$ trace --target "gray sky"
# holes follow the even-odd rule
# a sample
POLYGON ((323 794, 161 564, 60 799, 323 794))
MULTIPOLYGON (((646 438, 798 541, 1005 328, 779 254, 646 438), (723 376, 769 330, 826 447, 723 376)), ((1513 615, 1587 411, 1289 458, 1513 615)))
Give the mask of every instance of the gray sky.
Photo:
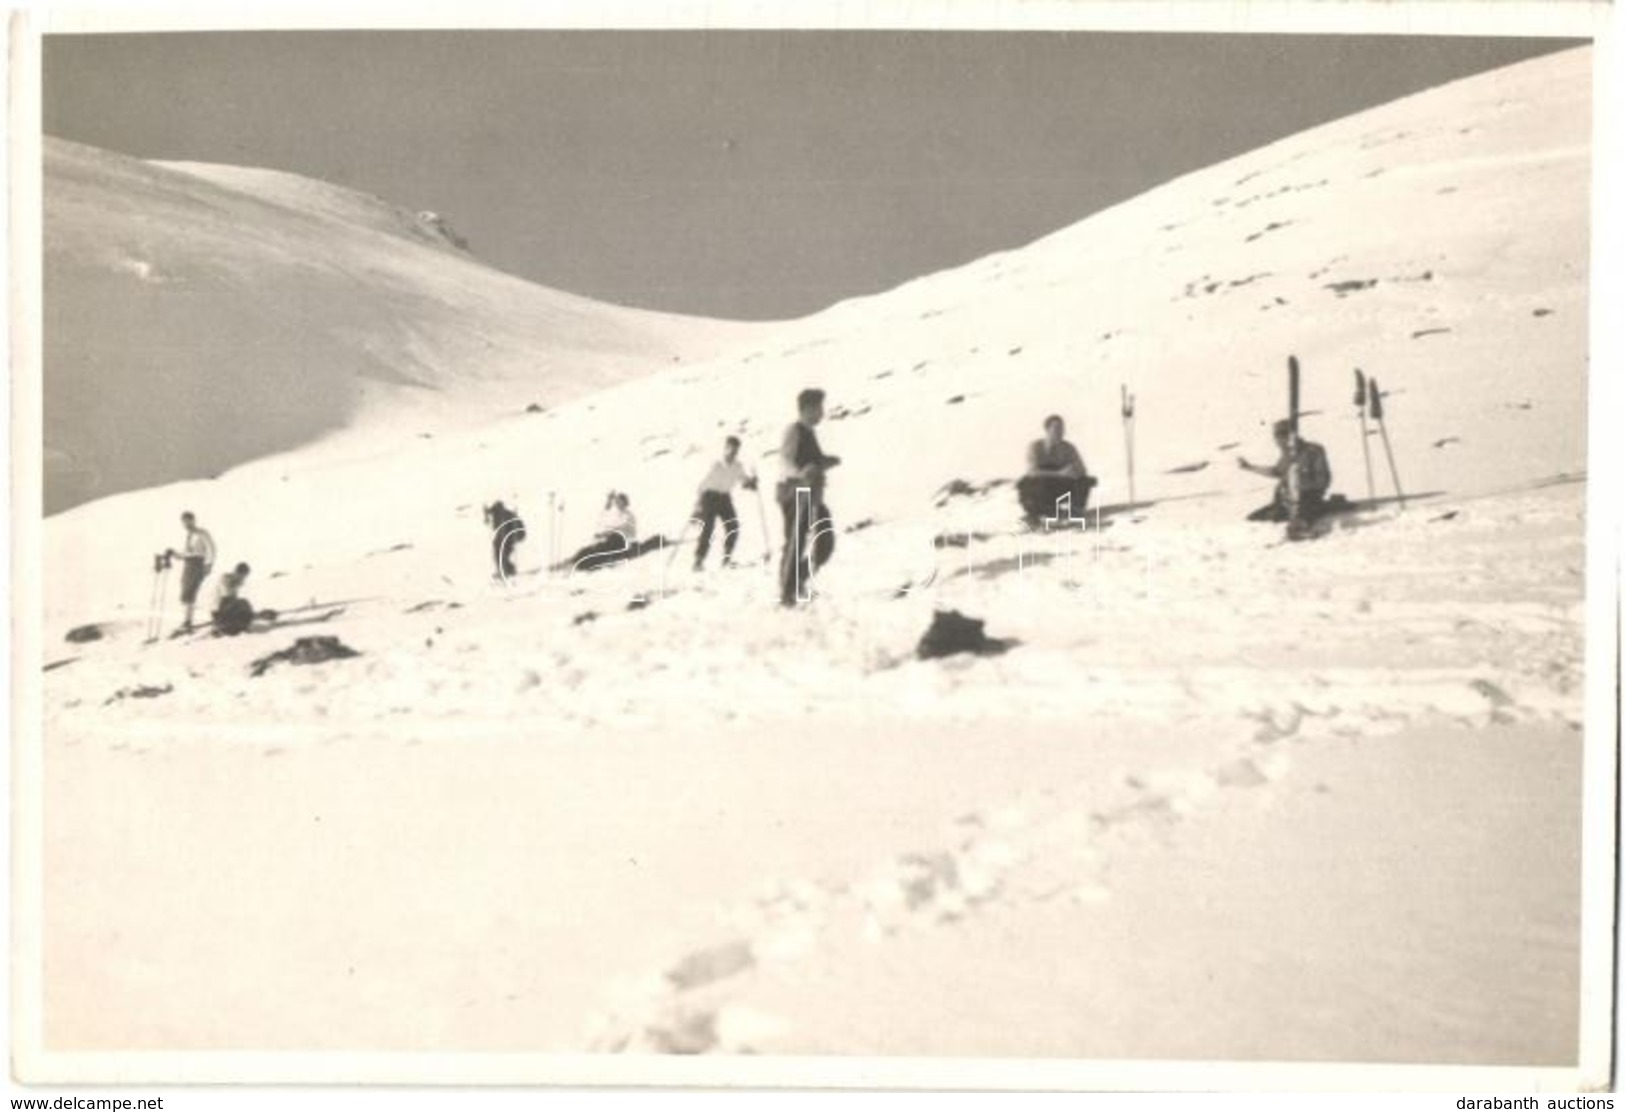
POLYGON ((1193 34, 504 31, 500 32, 336 32, 48 36, 44 53, 45 132, 143 157, 246 164, 287 170, 366 190, 410 208, 441 211, 486 262, 548 285, 616 302, 720 317, 791 317, 1026 242, 1169 179, 1304 128, 1447 81, 1575 44, 1557 40, 1193 34))

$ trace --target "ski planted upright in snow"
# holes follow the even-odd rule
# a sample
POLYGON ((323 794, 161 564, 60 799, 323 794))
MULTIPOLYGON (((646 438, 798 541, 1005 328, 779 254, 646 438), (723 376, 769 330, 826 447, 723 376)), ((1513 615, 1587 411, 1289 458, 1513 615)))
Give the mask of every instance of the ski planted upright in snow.
POLYGON ((1299 446, 1300 401, 1301 397, 1299 362, 1294 354, 1289 359, 1289 408, 1288 415, 1289 427, 1287 447, 1287 471, 1285 477, 1289 511, 1289 517, 1286 530, 1288 539, 1298 539, 1306 534, 1301 511, 1301 470, 1299 446))

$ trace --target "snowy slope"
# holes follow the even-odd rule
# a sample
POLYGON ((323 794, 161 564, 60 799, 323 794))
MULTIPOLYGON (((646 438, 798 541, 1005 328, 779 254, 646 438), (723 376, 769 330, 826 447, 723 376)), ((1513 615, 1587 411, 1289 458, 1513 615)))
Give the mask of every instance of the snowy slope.
POLYGON ((292 175, 237 167, 151 163, 48 137, 45 143, 46 460, 48 512, 98 496, 180 478, 197 478, 371 419, 399 420, 404 406, 430 431, 538 403, 548 405, 709 349, 731 330, 722 326, 613 307, 539 287, 493 270, 459 248, 456 234, 436 213, 409 213, 370 196, 292 175))
MULTIPOLYGON (((117 1047, 136 1013, 154 1045, 540 1050, 721 1050, 1572 1063, 1577 1015, 1577 791, 1583 675, 1589 51, 1575 51, 1474 78, 1319 128, 1177 181, 1031 245, 751 336, 744 346, 532 413, 425 440, 394 426, 342 460, 289 452, 224 475, 80 506, 47 522, 48 799, 126 801, 106 823, 49 826, 46 923, 60 966, 47 980, 48 1034, 65 1047, 117 1047), (546 563, 549 492, 564 502, 564 549, 583 541, 606 488, 629 490, 645 530, 678 534, 702 471, 728 430, 764 465, 805 384, 826 387, 840 549, 811 608, 781 613, 764 569, 692 576, 685 551, 598 575, 491 582, 481 501, 515 501, 532 526, 520 569, 546 563), (1387 503, 1308 545, 1239 519, 1270 492, 1234 460, 1269 457, 1267 423, 1282 413, 1288 352, 1305 364, 1305 433, 1327 445, 1340 491, 1366 496, 1352 368, 1381 379, 1407 509, 1387 503), (245 638, 140 644, 154 550, 178 541, 175 515, 189 506, 215 531, 223 561, 252 560, 255 603, 328 621, 245 638), (1101 530, 1065 538, 1016 536, 1009 487, 939 499, 943 485, 1008 479, 1049 411, 1063 412, 1103 486, 1101 530), (917 662, 910 651, 937 607, 962 608, 1017 645, 1002 656, 917 662), (308 632, 336 634, 361 657, 249 678, 250 662, 308 632), (1137 506, 1128 507, 1117 407, 1120 384, 1138 395, 1137 506), (139 894, 180 890, 229 931, 180 922, 139 894), (60 637, 82 622, 103 623, 104 640, 68 647, 60 637), (248 858, 257 884, 228 882, 248 858)), ((743 558, 764 550, 755 500, 744 494, 743 558)), ((1392 494, 1380 440, 1372 440, 1378 495, 1392 494)))

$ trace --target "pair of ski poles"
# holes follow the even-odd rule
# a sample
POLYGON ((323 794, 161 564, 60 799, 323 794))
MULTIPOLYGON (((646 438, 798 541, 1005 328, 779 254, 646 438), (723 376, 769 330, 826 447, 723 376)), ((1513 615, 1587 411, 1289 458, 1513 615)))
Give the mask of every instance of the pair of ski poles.
POLYGON ((147 629, 147 642, 152 643, 160 638, 162 627, 162 618, 167 592, 167 585, 172 559, 166 554, 157 554, 154 558, 154 580, 149 603, 149 611, 147 629))
POLYGON ((1126 384, 1120 386, 1121 394, 1121 414, 1123 418, 1129 494, 1129 502, 1132 507, 1137 504, 1135 489, 1134 440, 1135 396, 1128 392, 1126 384))
POLYGON ((1369 427, 1367 421, 1367 413, 1378 424, 1395 490, 1402 511, 1405 505, 1405 497, 1401 484, 1386 424, 1383 403, 1383 394, 1375 377, 1368 379, 1358 367, 1354 372, 1356 381, 1354 402, 1359 412, 1361 428, 1361 438, 1370 498, 1375 499, 1375 487, 1369 442, 1369 427))

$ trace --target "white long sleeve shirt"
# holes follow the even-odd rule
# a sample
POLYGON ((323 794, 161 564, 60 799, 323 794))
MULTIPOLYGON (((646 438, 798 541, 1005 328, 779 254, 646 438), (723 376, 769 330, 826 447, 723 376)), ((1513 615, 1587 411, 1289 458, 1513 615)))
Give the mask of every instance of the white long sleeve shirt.
POLYGON ((613 506, 605 511, 600 521, 600 535, 619 534, 626 544, 631 545, 637 541, 637 526, 635 516, 629 511, 613 506))
POLYGON ((750 477, 742 463, 737 458, 731 461, 720 459, 714 463, 699 487, 701 494, 711 492, 725 494, 730 494, 733 488, 747 481, 750 477))
POLYGON ((188 532, 183 548, 183 555, 187 557, 201 557, 203 562, 207 566, 212 566, 215 561, 215 546, 211 535, 205 530, 201 528, 195 528, 188 532))

